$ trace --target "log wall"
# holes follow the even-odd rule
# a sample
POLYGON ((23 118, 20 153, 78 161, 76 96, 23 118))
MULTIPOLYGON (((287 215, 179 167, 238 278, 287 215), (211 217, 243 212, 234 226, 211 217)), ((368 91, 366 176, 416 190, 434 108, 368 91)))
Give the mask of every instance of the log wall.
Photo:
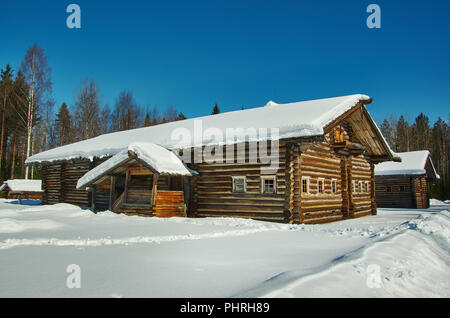
POLYGON ((428 187, 427 182, 425 177, 421 177, 419 178, 415 178, 414 180, 414 184, 416 203, 418 209, 424 209, 429 208, 429 202, 428 187))
MULTIPOLYGON (((44 193, 43 196, 43 204, 54 204, 63 202, 85 207, 91 206, 90 196, 89 192, 85 190, 77 190, 76 186, 78 179, 82 177, 87 172, 107 159, 104 159, 97 159, 92 162, 87 159, 82 159, 66 161, 52 164, 43 164, 42 169, 42 181, 44 193)), ((98 191, 98 195, 102 196, 102 191, 98 191)), ((103 204, 99 201, 100 206, 103 204)))
POLYGON ((372 213, 372 202, 371 189, 372 173, 373 169, 371 166, 370 162, 361 155, 361 156, 352 157, 351 164, 352 181, 354 181, 354 190, 352 196, 352 200, 353 206, 352 213, 351 217, 359 217, 373 214, 372 213))
POLYGON ((301 197, 300 208, 301 212, 304 216, 304 223, 322 223, 335 221, 343 218, 343 208, 341 164, 341 159, 332 155, 330 147, 326 144, 319 144, 300 154, 299 168, 300 178, 308 178, 309 182, 309 193, 301 192, 301 197), (319 180, 323 180, 324 184, 324 192, 319 194, 318 187, 319 180), (336 180, 336 192, 332 193, 332 180, 336 180))
MULTIPOLYGON (((194 178, 190 188, 193 190, 191 209, 190 214, 198 217, 211 217, 218 216, 241 217, 282 222, 286 221, 285 204, 285 196, 287 184, 286 175, 286 144, 280 144, 276 171, 269 171, 270 164, 258 162, 259 163, 249 163, 249 156, 256 156, 255 151, 249 150, 248 144, 246 144, 245 158, 238 158, 235 150, 235 160, 239 159, 246 162, 240 163, 209 163, 194 164, 193 168, 201 174, 194 178), (266 175, 272 175, 276 176, 276 194, 262 194, 261 183, 262 171, 270 173, 266 175), (232 176, 244 176, 246 179, 246 193, 237 193, 233 192, 232 176)), ((268 157, 258 156, 259 159, 265 160, 268 157)), ((267 154, 271 153, 270 146, 267 154)))
POLYGON ((418 177, 409 175, 403 176, 376 176, 376 202, 379 207, 394 208, 411 208, 424 209, 429 208, 429 198, 427 181, 425 176, 420 176, 418 177), (387 191, 389 186, 390 191, 387 191))
MULTIPOLYGON (((258 150, 245 144, 246 151, 243 158, 239 158, 235 150, 234 163, 196 163, 190 167, 199 172, 199 176, 188 178, 189 198, 183 196, 183 200, 187 199, 189 216, 196 217, 211 217, 218 216, 243 217, 280 222, 303 223, 320 223, 336 221, 348 217, 356 217, 373 214, 376 209, 373 192, 373 168, 368 159, 361 156, 338 156, 326 141, 316 142, 300 142, 296 140, 284 140, 276 150, 278 158, 275 171, 268 171, 275 163, 260 163, 261 160, 269 159, 271 151, 269 147, 267 156, 257 156, 258 150), (263 176, 276 176, 276 192, 272 194, 262 194, 262 180, 263 176), (245 176, 245 193, 233 193, 233 177, 245 176), (307 177, 309 181, 308 193, 302 192, 302 177, 307 177), (318 192, 318 180, 323 180, 323 193, 318 192), (248 158, 259 158, 259 163, 250 163, 248 158), (332 191, 332 181, 336 182, 336 190, 332 191), (355 181, 355 190, 351 191, 352 181, 355 181), (361 180, 361 191, 358 191, 358 184, 361 180)), ((91 206, 90 192, 76 190, 76 183, 81 176, 108 158, 100 160, 79 160, 43 165, 44 203, 66 202, 83 206, 91 206)), ((180 215, 184 205, 172 206, 164 211, 164 203, 160 203, 155 210, 141 210, 133 206, 124 206, 121 212, 142 215, 180 215)), ((95 188, 95 207, 97 211, 109 210, 110 180, 106 181, 95 188)), ((184 183, 182 178, 171 185, 167 177, 161 176, 157 180, 158 194, 170 193, 173 187, 183 187, 184 183)), ((127 199, 140 194, 150 195, 151 186, 149 182, 136 184, 136 189, 131 185, 127 199)))
POLYGON ((416 208, 414 189, 412 185, 412 180, 410 176, 377 176, 375 184, 376 194, 376 202, 379 207, 390 208, 416 208), (388 186, 391 189, 388 192, 388 186), (405 191, 401 191, 402 188, 405 191))
POLYGON ((61 195, 62 191, 62 183, 61 174, 62 164, 44 164, 42 168, 42 184, 44 192, 43 197, 43 204, 55 204, 63 201, 61 195))

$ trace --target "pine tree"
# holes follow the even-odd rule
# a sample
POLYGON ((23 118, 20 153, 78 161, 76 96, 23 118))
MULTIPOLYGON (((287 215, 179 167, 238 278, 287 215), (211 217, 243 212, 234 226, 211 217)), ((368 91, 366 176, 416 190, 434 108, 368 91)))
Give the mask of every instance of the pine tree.
POLYGON ((152 125, 152 124, 149 113, 147 111, 144 122, 144 127, 147 127, 152 125))
POLYGON ((55 126, 56 142, 58 146, 62 146, 73 142, 73 134, 72 117, 66 103, 62 103, 61 107, 56 115, 55 122, 55 126))
POLYGON ((213 115, 221 113, 220 112, 220 110, 217 104, 216 103, 211 114, 213 115))
POLYGON ((399 118, 399 119, 397 123, 396 132, 397 132, 395 140, 395 150, 393 151, 400 152, 406 152, 410 151, 410 128, 408 123, 405 119, 403 115, 399 118))
POLYGON ((10 113, 10 98, 12 93, 13 85, 13 72, 9 64, 7 64, 5 70, 1 70, 0 81, 0 85, 1 121, 0 149, 0 170, 2 174, 1 176, 3 179, 4 173, 4 166, 5 160, 4 158, 6 154, 4 149, 6 145, 6 124, 8 117, 10 113))
POLYGON ((433 127, 431 131, 431 151, 434 163, 436 168, 439 172, 441 176, 442 180, 446 180, 448 176, 449 155, 449 151, 448 146, 450 136, 448 134, 449 130, 448 126, 443 119, 439 117, 433 127))
POLYGON ((181 111, 178 115, 176 120, 179 121, 179 120, 183 120, 187 119, 183 113, 181 111))

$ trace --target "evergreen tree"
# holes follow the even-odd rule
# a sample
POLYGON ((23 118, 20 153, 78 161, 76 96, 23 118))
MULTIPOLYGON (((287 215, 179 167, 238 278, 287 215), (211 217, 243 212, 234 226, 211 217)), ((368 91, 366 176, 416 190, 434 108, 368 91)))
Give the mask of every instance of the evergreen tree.
POLYGON ((395 142, 395 147, 394 151, 399 152, 406 152, 410 151, 410 128, 408 123, 405 119, 403 115, 399 118, 399 119, 397 123, 396 132, 397 132, 395 142))
POLYGON ((187 119, 183 113, 181 111, 178 115, 176 120, 179 121, 179 120, 183 120, 187 119))
POLYGON ((412 127, 411 150, 426 150, 430 149, 430 132, 429 121, 428 117, 422 113, 416 117, 415 122, 412 127))
POLYGON ((7 64, 5 70, 1 70, 0 81, 0 101, 1 109, 0 107, 1 115, 1 122, 0 145, 0 171, 2 179, 5 174, 4 170, 5 162, 6 150, 5 152, 6 144, 6 139, 7 133, 6 128, 6 123, 8 122, 8 118, 11 113, 10 108, 10 101, 13 88, 13 72, 9 64, 7 64))
POLYGON ((220 112, 220 110, 217 104, 216 103, 211 114, 213 115, 221 113, 220 112))
POLYGON ((147 127, 152 125, 152 124, 149 113, 147 111, 144 122, 144 127, 147 127))
POLYGON ((62 103, 61 107, 56 115, 55 122, 55 126, 56 142, 58 146, 62 146, 73 142, 73 136, 72 117, 66 103, 62 103))

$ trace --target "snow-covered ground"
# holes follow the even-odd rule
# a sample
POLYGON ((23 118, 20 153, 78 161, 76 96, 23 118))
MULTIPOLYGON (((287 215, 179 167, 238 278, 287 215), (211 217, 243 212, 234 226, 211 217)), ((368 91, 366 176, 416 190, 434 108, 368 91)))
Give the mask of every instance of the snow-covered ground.
POLYGON ((41 206, 32 201, 23 201, 29 205, 18 206, 13 200, 0 200, 0 297, 270 297, 450 297, 450 205, 445 202, 431 201, 436 204, 425 210, 379 209, 379 215, 321 225, 300 225, 278 224, 231 218, 214 218, 198 219, 176 218, 164 219, 119 215, 108 212, 96 214, 69 204, 41 206), (72 263, 80 268, 80 288, 68 288, 67 281, 75 273, 66 271, 72 263))

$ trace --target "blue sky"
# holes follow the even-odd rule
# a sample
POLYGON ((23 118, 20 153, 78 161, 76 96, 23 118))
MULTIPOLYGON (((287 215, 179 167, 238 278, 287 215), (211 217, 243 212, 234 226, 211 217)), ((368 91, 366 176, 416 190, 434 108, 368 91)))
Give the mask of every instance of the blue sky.
POLYGON ((0 48, 0 69, 8 63, 17 70, 28 47, 37 42, 45 51, 52 69, 53 95, 57 107, 64 101, 72 106, 75 92, 85 77, 96 80, 102 95, 102 104, 113 106, 120 90, 131 89, 139 105, 163 108, 173 104, 189 118, 210 113, 215 102, 224 111, 261 106, 270 100, 281 103, 359 93, 369 94, 375 101, 367 108, 377 122, 389 114, 398 115, 405 113, 411 122, 421 111, 427 114, 433 123, 439 115, 446 120, 450 113, 450 1, 357 0, 335 1, 328 0, 306 1, 259 0, 195 1, 98 1, 2 0, 0 26, 2 41, 0 48), (81 6, 81 29, 67 29, 66 24, 66 8, 71 2, 81 6), (381 7, 381 29, 368 29, 366 7, 373 2, 381 7))

